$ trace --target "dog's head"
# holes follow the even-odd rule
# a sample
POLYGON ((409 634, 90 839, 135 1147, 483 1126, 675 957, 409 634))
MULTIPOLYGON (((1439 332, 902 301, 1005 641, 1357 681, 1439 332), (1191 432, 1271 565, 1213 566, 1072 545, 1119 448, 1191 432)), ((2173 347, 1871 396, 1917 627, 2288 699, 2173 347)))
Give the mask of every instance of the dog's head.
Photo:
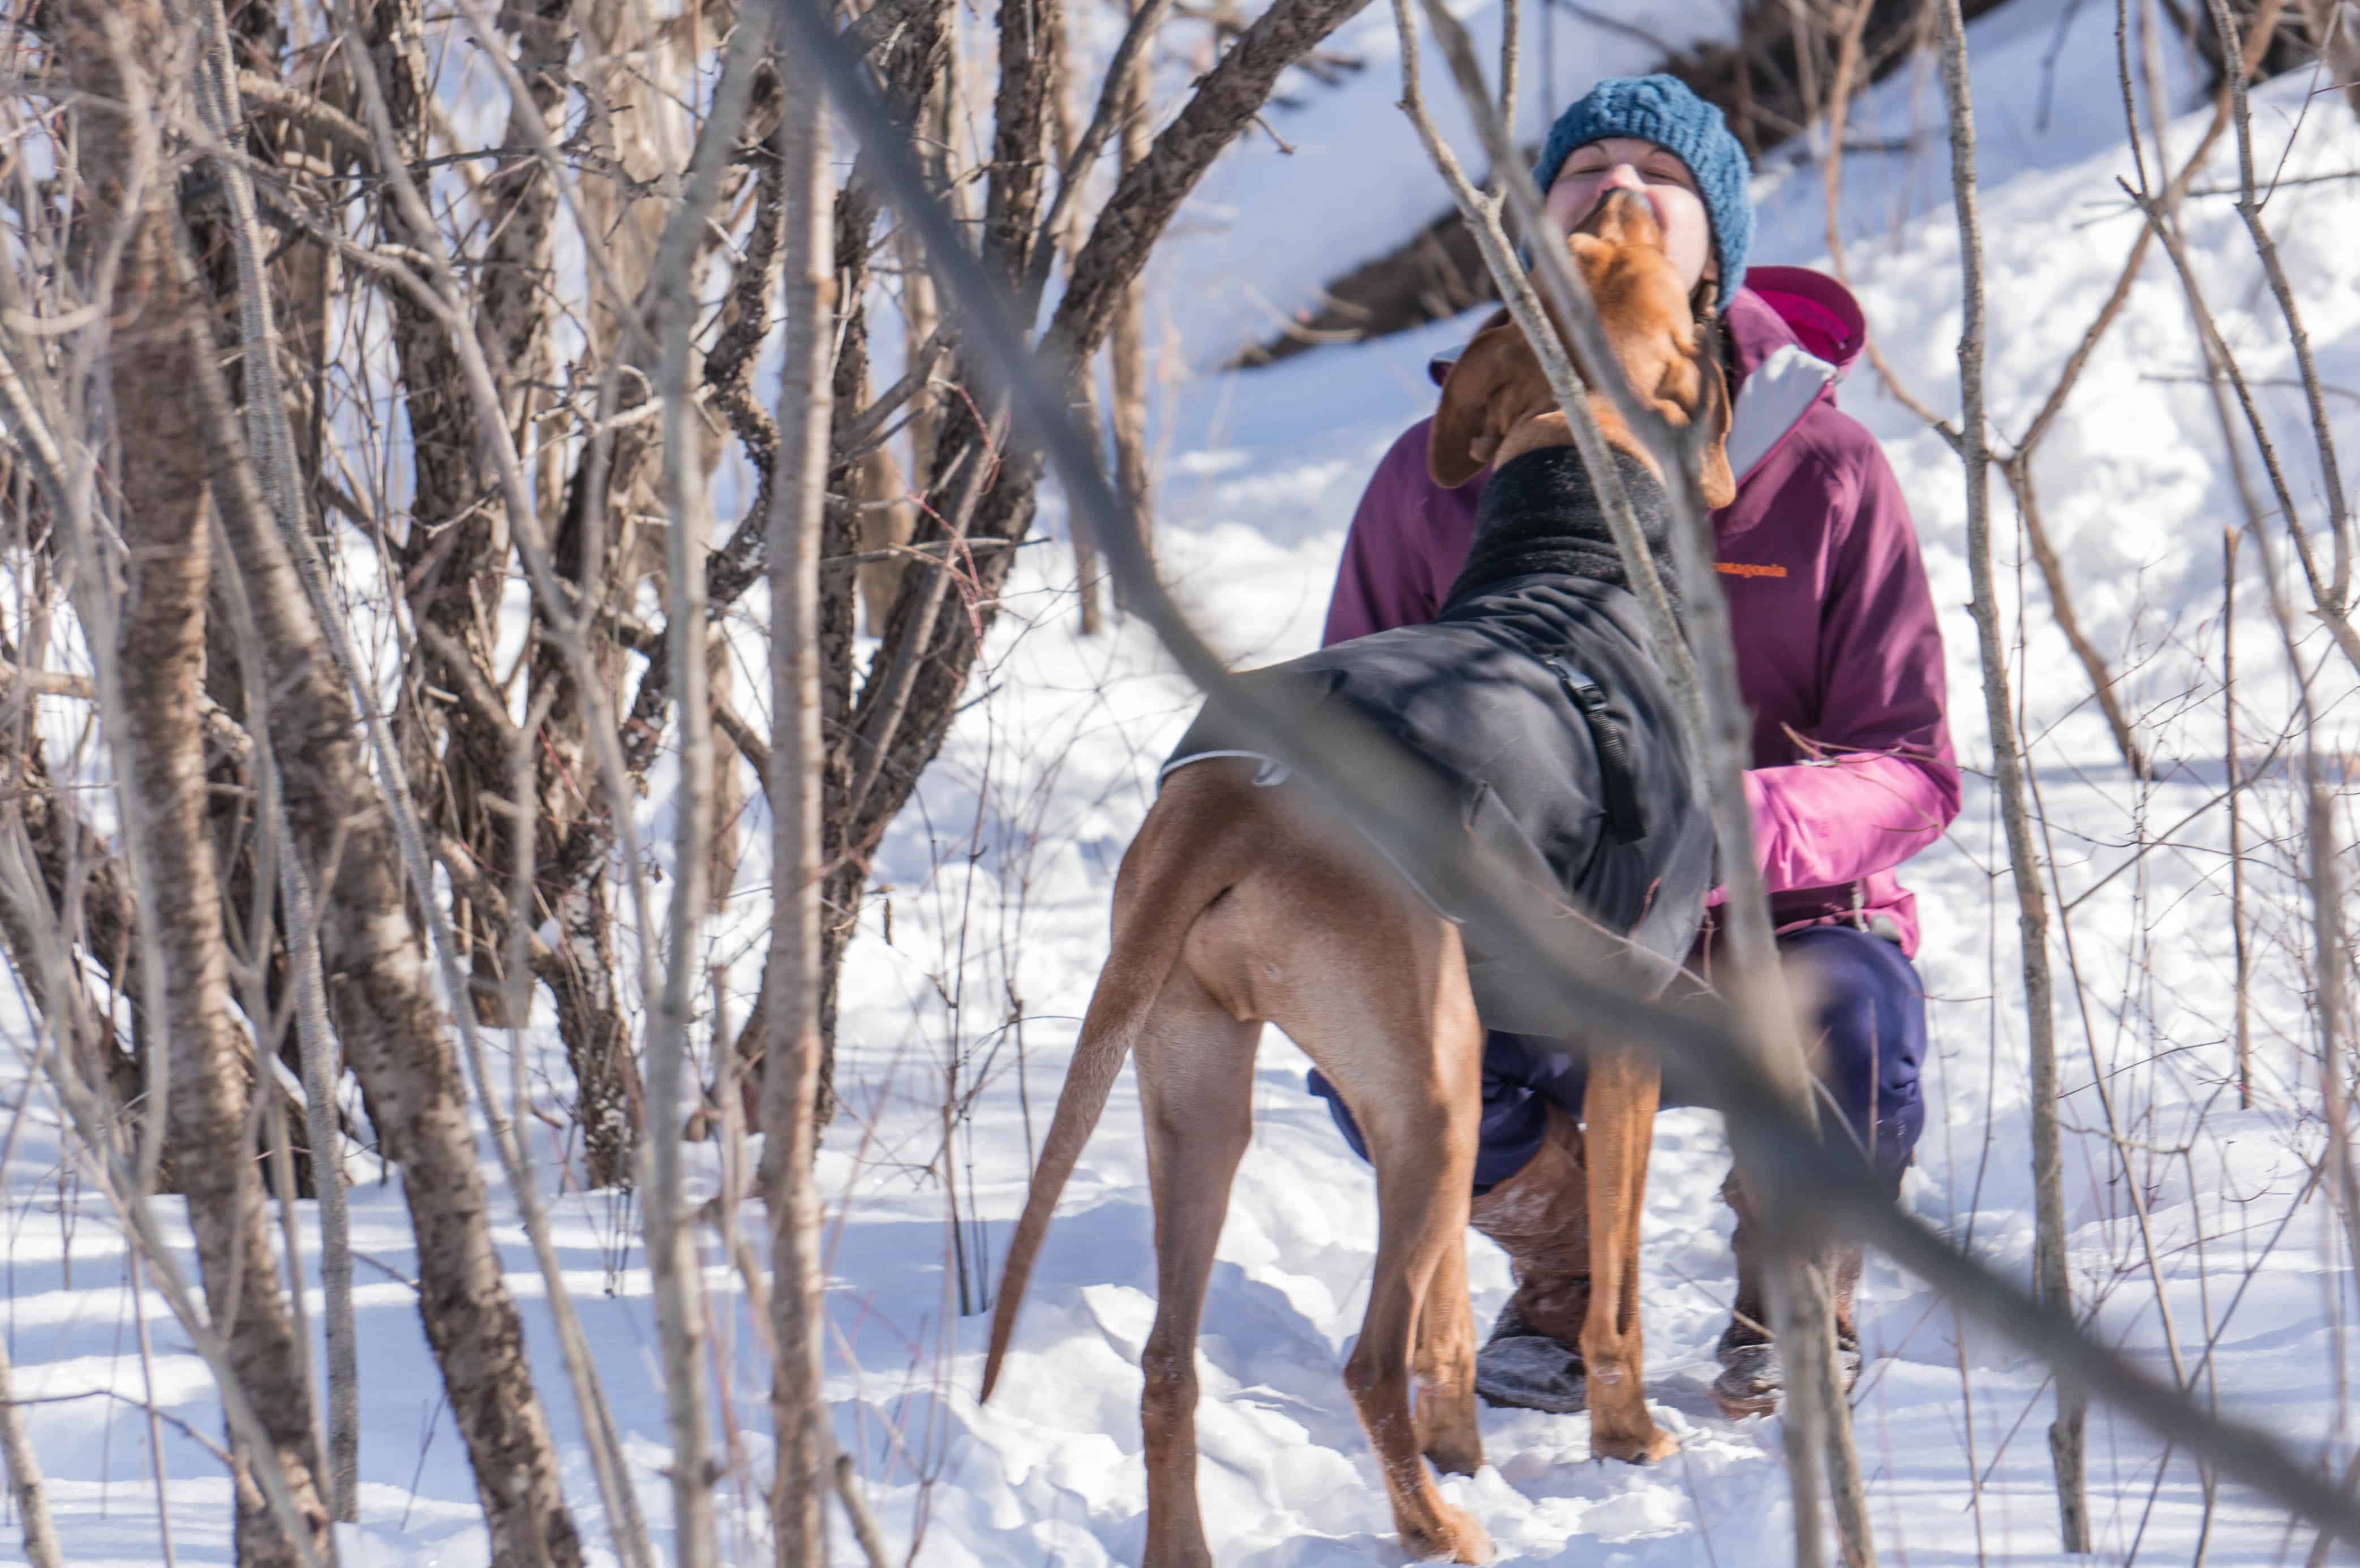
MULTIPOLYGON (((1735 486, 1725 452, 1731 406, 1715 331, 1699 317, 1665 247, 1653 211, 1636 192, 1612 189, 1566 242, 1586 280, 1620 372, 1633 389, 1676 428, 1701 420, 1708 433, 1700 478, 1706 505, 1719 509, 1734 499, 1735 486)), ((1571 434, 1535 354, 1504 311, 1488 322, 1450 369, 1429 435, 1428 473, 1445 488, 1464 485, 1484 467, 1535 448, 1571 444, 1571 434)), ((1589 394, 1591 411, 1610 443, 1654 466, 1652 459, 1601 391, 1589 394)), ((1595 386, 1598 373, 1574 356, 1584 379, 1595 386)))

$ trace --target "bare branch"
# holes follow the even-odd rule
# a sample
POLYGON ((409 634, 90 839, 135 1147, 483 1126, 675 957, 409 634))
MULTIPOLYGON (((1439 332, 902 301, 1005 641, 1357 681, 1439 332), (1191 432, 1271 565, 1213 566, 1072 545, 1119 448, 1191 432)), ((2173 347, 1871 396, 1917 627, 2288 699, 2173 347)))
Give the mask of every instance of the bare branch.
MULTIPOLYGON (((2027 454, 2036 449, 2061 411, 2093 353, 2121 313, 2143 264, 2153 234, 2142 228, 2109 295, 2062 367, 2058 379, 2019 442, 2016 453, 2027 454)), ((2233 101, 2226 84, 2215 97, 2214 115, 2184 164, 2170 180, 2161 196, 2167 210, 2175 210, 2228 124, 2233 101)), ((2241 57, 2250 73, 2275 25, 2284 0, 2262 0, 2241 57)), ((2136 144, 2135 120, 2132 126, 2134 148, 2136 144)))
MULTIPOLYGON (((802 73, 777 133, 785 175, 786 351, 779 405, 780 462, 767 527, 772 621, 770 642, 773 742, 765 772, 772 820, 771 940, 763 991, 768 999, 759 1104, 764 1141, 760 1176, 771 1228, 770 1340, 773 1369, 770 1400, 776 1448, 773 1522, 778 1568, 820 1568, 825 1560, 827 1434, 823 1398, 825 1320, 818 1198, 812 1168, 817 1149, 816 1109, 821 1082, 823 761, 819 586, 831 418, 833 329, 839 310, 829 196, 827 115, 819 83, 802 73)), ((803 67, 802 50, 790 40, 781 48, 781 60, 803 67)))
POLYGON ((1054 238, 1062 233, 1109 135, 1119 126, 1125 128, 1144 115, 1144 104, 1132 103, 1132 78, 1147 49, 1171 10, 1173 0, 1145 0, 1136 7, 1107 71, 1092 118, 1078 139, 1063 170, 1059 190, 1042 225, 1026 285, 1027 297, 1037 301, 1043 290, 1055 252, 1054 238))
MULTIPOLYGON (((1520 264, 1500 220, 1502 197, 1479 193, 1425 110, 1417 59, 1417 39, 1406 0, 1393 0, 1403 60, 1404 108, 1454 197, 1516 324, 1539 356, 1592 481, 1679 706, 1684 743, 1691 759, 1703 756, 1707 730, 1702 685, 1689 648, 1590 401, 1590 392, 1520 264)), ((1434 24, 1457 78, 1462 99, 1486 136, 1496 181, 1513 181, 1515 154, 1491 107, 1463 31, 1454 37, 1444 29, 1457 25, 1445 18, 1434 24)), ((1542 243, 1534 251, 1549 253, 1541 271, 1559 319, 1581 320, 1589 306, 1585 287, 1551 244, 1542 243)), ((1612 356, 1596 353, 1603 341, 1593 326, 1586 335, 1575 329, 1589 366, 1616 365, 1612 356)), ((1611 397, 1618 377, 1605 373, 1599 389, 1611 397)), ((1527 232, 1548 234, 1545 224, 1527 232)))
POLYGON ((2309 534, 2302 522, 2265 422, 2235 356, 2221 334, 2181 242, 2160 200, 2137 193, 2125 184, 2122 187, 2144 214, 2172 262, 2192 312, 2209 364, 2232 389, 2258 454, 2321 620, 2355 668, 2360 670, 2360 628, 2355 628, 2349 613, 2330 613, 2328 607, 2334 602, 2332 584, 2321 572, 2309 534))
POLYGON ((667 515, 666 596, 668 656, 680 714, 672 905, 661 987, 648 1020, 646 1088, 651 1112, 644 1139, 648 1177, 642 1218, 664 1369, 663 1385, 672 1445, 671 1469, 676 1554, 682 1568, 715 1568, 718 1554, 704 1356, 705 1313, 696 1238, 683 1188, 680 1110, 704 925, 710 900, 715 788, 702 521, 710 515, 691 438, 691 340, 701 302, 690 271, 725 168, 748 112, 754 72, 767 46, 769 30, 759 12, 742 16, 729 44, 709 115, 687 172, 683 197, 665 225, 649 290, 656 303, 657 392, 662 402, 662 491, 667 515))
MULTIPOLYGON (((2264 221, 2256 186, 2248 89, 2249 71, 2234 21, 2223 0, 2210 0, 2212 17, 2229 61, 2229 89, 2238 148, 2240 193, 2236 203, 2287 327, 2307 400, 2329 510, 2333 562, 2331 585, 2317 605, 2323 617, 2341 621, 2348 617, 2354 568, 2354 528, 2311 345, 2272 235, 2264 221)), ((2343 63, 2355 59, 2355 40, 2344 36, 2344 8, 2338 6, 2336 38, 2323 41, 2328 57, 2343 63)), ((2267 42, 2269 28, 2257 26, 2256 32, 2267 42)), ((2350 90, 2360 93, 2360 83, 2349 83, 2350 90)))
POLYGON ((36 1568, 62 1568, 64 1561, 49 1508, 38 1460, 26 1429, 22 1409, 14 1391, 13 1372, 5 1341, 0 1335, 0 1459, 5 1461, 10 1494, 19 1520, 27 1561, 36 1568))
POLYGON ((860 1487, 851 1454, 838 1453, 833 1465, 836 1491, 849 1518, 869 1568, 890 1568, 891 1561, 877 1521, 860 1487))
MULTIPOLYGON (((1963 321, 1958 351, 1962 395, 1961 455, 1965 472, 1970 565, 1987 718, 2012 875, 2016 894, 2030 1058, 2033 1176, 2036 1197, 2035 1277, 2038 1299, 2052 1311, 2070 1316, 2073 1299, 2066 1258, 2052 986, 2047 941, 2048 915, 2029 821, 2005 650, 2000 629, 1990 524, 1988 446, 1983 399, 1984 343, 1983 253, 1975 167, 1975 136, 1964 24, 1957 0, 1941 0, 1943 82, 1949 109, 1953 193, 1961 251, 1963 321)), ((2058 1418, 2049 1431, 2063 1541, 2070 1553, 2089 1549, 2082 1452, 2086 1397, 2081 1385, 2059 1369, 2058 1418)))
POLYGON ((1149 250, 1212 161, 1265 102, 1280 72, 1341 25, 1366 0, 1277 0, 1252 23, 1200 83, 1177 117, 1156 138, 1147 159, 1122 175, 1078 255, 1043 343, 1052 359, 1069 365, 1086 362, 1104 339, 1124 288, 1144 265, 1149 250))
POLYGON ((240 70, 235 75, 235 88, 246 102, 269 114, 278 115, 333 143, 338 151, 357 162, 372 162, 376 149, 365 127, 338 109, 313 95, 252 70, 240 70))
POLYGON ((895 411, 923 392, 941 357, 956 345, 956 334, 945 324, 932 331, 911 357, 908 369, 895 383, 872 400, 870 406, 841 425, 834 455, 836 462, 849 461, 867 446, 895 411))
POLYGON ((2125 710, 2116 680, 2081 625, 2072 601, 2064 569, 2046 528, 2027 456, 2021 452, 1998 465, 2018 502, 2018 510, 2058 625, 2083 669, 2128 771, 2135 780, 2152 777, 2149 762, 2125 710))

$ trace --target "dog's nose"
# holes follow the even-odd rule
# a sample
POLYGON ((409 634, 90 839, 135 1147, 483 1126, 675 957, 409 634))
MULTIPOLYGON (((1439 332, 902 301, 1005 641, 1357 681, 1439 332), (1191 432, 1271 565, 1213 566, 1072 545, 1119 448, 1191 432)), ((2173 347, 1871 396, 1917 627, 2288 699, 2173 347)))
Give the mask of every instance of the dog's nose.
MULTIPOLYGON (((1617 181, 1607 187, 1579 230, 1611 243, 1662 246, 1661 230, 1650 200, 1633 174, 1632 183, 1617 181)), ((1618 176, 1627 171, 1626 166, 1614 171, 1618 176)))

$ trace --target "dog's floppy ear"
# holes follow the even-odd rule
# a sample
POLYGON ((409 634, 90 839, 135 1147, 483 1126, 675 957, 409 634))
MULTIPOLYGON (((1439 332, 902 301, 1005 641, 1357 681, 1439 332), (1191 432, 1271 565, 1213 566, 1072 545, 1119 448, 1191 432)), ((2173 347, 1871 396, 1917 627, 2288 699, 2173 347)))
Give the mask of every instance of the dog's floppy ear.
POLYGON ((1700 458, 1699 488, 1706 505, 1714 510, 1728 506, 1735 499, 1736 485, 1727 451, 1732 414, 1720 331, 1710 316, 1699 332, 1701 389, 1697 419, 1701 424, 1705 437, 1700 458))
POLYGON ((1454 489, 1469 482, 1489 463, 1502 438, 1501 411, 1502 399, 1517 382, 1532 374, 1531 354, 1505 311, 1495 313, 1453 364, 1444 382, 1440 405, 1429 429, 1428 472, 1437 485, 1454 489))

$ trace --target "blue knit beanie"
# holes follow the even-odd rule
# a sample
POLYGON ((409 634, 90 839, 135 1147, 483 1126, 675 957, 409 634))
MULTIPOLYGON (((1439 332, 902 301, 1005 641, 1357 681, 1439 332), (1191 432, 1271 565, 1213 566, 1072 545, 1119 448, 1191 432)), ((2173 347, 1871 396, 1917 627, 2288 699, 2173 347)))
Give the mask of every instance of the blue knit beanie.
POLYGON ((1727 129, 1722 113, 1669 74, 1605 79, 1564 111, 1555 122, 1533 173, 1536 183, 1546 194, 1568 155, 1580 146, 1614 137, 1640 138, 1677 155, 1693 174, 1708 214, 1720 268, 1720 297, 1725 308, 1741 284, 1754 220, 1749 192, 1750 164, 1741 142, 1727 129))

